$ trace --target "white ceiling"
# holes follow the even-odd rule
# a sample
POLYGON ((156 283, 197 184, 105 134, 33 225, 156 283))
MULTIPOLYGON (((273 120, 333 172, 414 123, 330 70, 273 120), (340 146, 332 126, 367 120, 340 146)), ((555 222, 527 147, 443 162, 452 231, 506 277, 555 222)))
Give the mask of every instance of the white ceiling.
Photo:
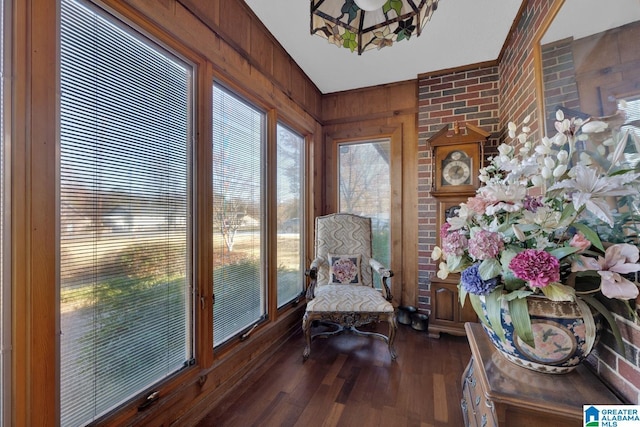
POLYGON ((414 79, 420 74, 497 59, 522 2, 521 0, 441 0, 430 21, 426 25, 421 35, 382 49, 366 51, 360 56, 345 48, 339 48, 325 39, 310 34, 310 0, 244 0, 305 73, 316 85, 322 93, 327 93, 414 79))

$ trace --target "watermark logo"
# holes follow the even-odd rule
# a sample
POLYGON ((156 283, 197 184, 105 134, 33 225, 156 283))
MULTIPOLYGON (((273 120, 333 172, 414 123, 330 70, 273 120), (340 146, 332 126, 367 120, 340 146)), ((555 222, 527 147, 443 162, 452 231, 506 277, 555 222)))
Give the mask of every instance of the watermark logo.
POLYGON ((588 406, 584 411, 584 427, 599 427, 599 419, 600 411, 594 406, 588 406))
POLYGON ((625 427, 640 426, 640 405, 583 405, 583 427, 625 427))

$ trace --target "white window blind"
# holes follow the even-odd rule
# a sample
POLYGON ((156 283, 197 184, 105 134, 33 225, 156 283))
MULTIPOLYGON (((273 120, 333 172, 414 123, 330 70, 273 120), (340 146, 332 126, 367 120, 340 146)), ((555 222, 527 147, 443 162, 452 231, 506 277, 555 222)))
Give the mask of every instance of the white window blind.
POLYGON ((61 426, 84 425, 184 367, 192 359, 191 226, 191 164, 193 68, 174 55, 97 8, 81 1, 61 0, 59 218, 59 267, 61 327, 60 374, 61 426))
POLYGON ((214 84, 213 91, 213 140, 212 144, 213 194, 214 289, 215 301, 213 314, 214 332, 214 346, 220 345, 261 320, 265 314, 262 245, 262 196, 264 153, 264 129, 265 115, 224 88, 214 84))
POLYGON ((278 224, 277 247, 277 302, 280 307, 300 296, 304 285, 304 263, 303 232, 305 223, 303 202, 304 176, 304 138, 283 125, 277 124, 277 220, 278 224))

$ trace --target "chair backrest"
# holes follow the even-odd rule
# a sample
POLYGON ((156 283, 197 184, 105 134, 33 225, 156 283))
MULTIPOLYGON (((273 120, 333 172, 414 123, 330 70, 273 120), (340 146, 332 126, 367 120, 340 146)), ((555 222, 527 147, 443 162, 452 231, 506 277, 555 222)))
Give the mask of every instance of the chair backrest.
POLYGON ((318 266, 317 286, 326 285, 330 280, 329 255, 361 255, 360 263, 361 285, 373 286, 372 272, 369 262, 372 255, 372 241, 371 218, 345 213, 336 213, 317 217, 315 224, 315 258, 321 258, 325 261, 318 266))

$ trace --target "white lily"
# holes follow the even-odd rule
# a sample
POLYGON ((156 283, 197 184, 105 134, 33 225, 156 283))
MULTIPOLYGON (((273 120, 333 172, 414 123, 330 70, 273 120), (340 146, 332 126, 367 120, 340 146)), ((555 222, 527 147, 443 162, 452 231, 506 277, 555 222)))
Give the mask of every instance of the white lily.
POLYGON ((612 228, 614 225, 613 214, 605 198, 612 196, 622 196, 632 194, 636 191, 629 186, 625 185, 640 177, 640 174, 634 173, 628 173, 612 176, 600 176, 595 169, 578 164, 572 170, 574 176, 572 178, 563 180, 555 184, 549 188, 550 190, 565 189, 570 192, 574 207, 577 211, 583 207, 603 221, 607 222, 612 228))

